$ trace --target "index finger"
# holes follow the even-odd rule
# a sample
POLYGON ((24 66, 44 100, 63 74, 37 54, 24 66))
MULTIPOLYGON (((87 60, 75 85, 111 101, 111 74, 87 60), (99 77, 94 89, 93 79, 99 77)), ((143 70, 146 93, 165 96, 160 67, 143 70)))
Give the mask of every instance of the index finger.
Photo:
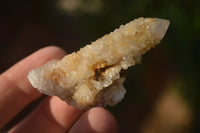
POLYGON ((32 87, 27 78, 27 75, 30 70, 38 67, 44 64, 48 61, 54 59, 58 59, 64 56, 65 52, 61 49, 57 47, 53 46, 48 46, 50 47, 47 47, 37 51, 31 55, 27 57, 9 69, 5 72, 0 75, 0 95, 1 93, 0 102, 0 128, 1 128, 10 120, 22 109, 31 102, 40 96, 41 96, 41 92, 40 94, 36 89, 32 87))

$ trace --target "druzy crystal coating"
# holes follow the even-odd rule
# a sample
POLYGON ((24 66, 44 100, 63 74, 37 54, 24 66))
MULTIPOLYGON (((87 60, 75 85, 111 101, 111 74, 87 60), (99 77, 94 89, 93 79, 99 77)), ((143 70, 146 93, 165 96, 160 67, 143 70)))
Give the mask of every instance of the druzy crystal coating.
POLYGON ((69 104, 82 110, 88 109, 92 107, 99 106, 103 107, 107 105, 111 106, 116 104, 122 100, 126 92, 126 91, 123 85, 125 78, 123 73, 130 67, 140 62, 143 54, 159 43, 164 36, 167 30, 169 25, 169 21, 167 20, 156 18, 139 18, 132 21, 125 25, 121 25, 119 29, 117 29, 109 34, 105 35, 101 38, 82 48, 78 52, 74 52, 64 57, 60 60, 53 60, 41 67, 33 70, 28 73, 28 78, 33 87, 37 88, 41 92, 48 95, 56 95, 69 104))

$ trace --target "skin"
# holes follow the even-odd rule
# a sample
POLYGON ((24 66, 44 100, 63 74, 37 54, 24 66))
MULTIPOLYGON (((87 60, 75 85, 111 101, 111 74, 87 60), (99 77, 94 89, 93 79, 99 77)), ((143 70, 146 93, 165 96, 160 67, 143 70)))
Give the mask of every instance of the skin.
MULTIPOLYGON (((46 98, 25 118, 11 129, 10 129, 9 133, 36 133, 61 133, 66 132, 75 133, 79 132, 96 133, 113 133, 117 132, 117 123, 115 119, 112 114, 103 108, 97 107, 84 112, 66 104, 65 102, 54 96, 46 98)), ((1 93, 0 102, 0 128, 1 128, 26 106, 33 101, 40 97, 42 94, 32 87, 27 78, 27 75, 30 70, 41 66, 50 60, 55 59, 59 59, 63 57, 66 53, 61 49, 57 47, 53 46, 48 46, 50 47, 43 48, 39 50, 22 60, 0 75, 0 95, 1 93)))

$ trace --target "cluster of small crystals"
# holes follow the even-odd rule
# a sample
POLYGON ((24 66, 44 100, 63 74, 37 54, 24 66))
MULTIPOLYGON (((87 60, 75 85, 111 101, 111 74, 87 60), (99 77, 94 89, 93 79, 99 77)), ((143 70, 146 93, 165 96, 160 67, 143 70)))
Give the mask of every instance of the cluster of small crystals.
POLYGON ((140 62, 142 55, 161 41, 169 25, 169 21, 161 19, 153 18, 139 18, 125 25, 120 26, 120 28, 109 34, 102 37, 91 44, 86 46, 78 51, 66 56, 60 61, 55 60, 49 62, 42 67, 31 71, 28 76, 29 79, 33 86, 43 93, 50 95, 55 95, 66 101, 67 103, 80 109, 87 109, 95 106, 99 106, 114 105, 122 100, 126 92, 123 86, 125 78, 120 73, 125 70, 139 62, 140 62))

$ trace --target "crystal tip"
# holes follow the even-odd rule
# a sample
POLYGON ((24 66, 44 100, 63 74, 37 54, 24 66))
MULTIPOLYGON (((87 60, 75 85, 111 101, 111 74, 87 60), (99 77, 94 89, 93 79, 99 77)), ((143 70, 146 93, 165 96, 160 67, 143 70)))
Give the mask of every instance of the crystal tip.
POLYGON ((170 23, 170 21, 163 19, 158 18, 154 18, 154 21, 151 23, 150 23, 149 27, 153 37, 156 39, 157 39, 161 40, 164 36, 165 35, 170 23))

